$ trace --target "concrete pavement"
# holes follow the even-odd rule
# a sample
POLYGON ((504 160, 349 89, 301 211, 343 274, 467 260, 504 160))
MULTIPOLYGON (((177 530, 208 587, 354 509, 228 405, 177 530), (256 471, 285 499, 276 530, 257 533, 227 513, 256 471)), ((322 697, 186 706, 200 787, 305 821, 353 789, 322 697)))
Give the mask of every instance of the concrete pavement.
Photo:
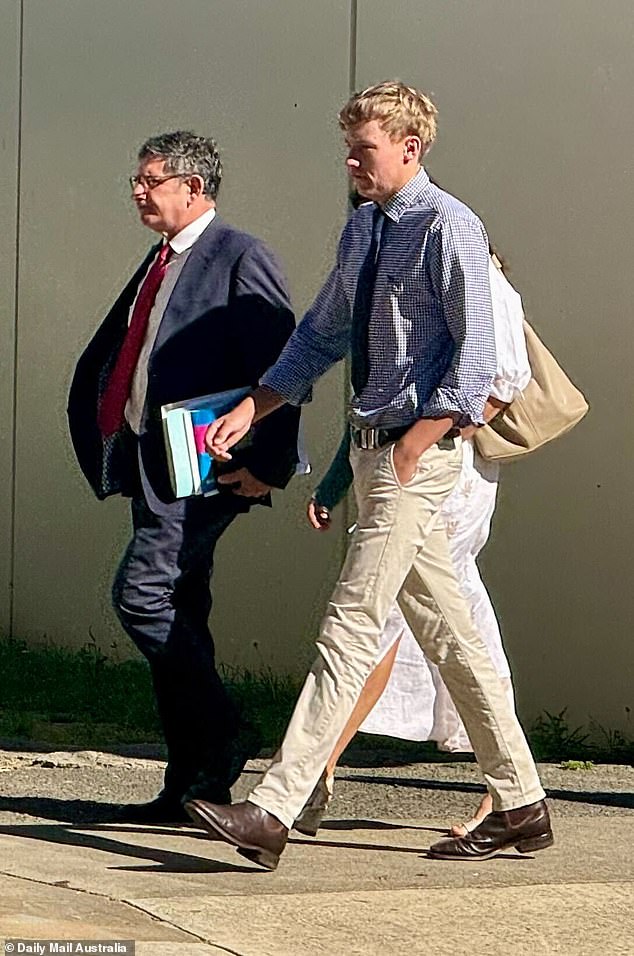
MULTIPOLYGON (((159 956, 229 953, 241 956, 363 956, 402 954, 565 954, 587 956, 631 953, 634 949, 634 769, 608 766, 577 771, 542 766, 543 781, 551 793, 556 846, 529 859, 512 852, 479 864, 430 861, 424 853, 450 820, 461 819, 477 801, 478 773, 473 763, 421 764, 375 768, 342 768, 332 811, 317 840, 294 834, 275 874, 254 867, 223 843, 210 841, 195 828, 143 828, 95 822, 108 816, 108 802, 151 797, 160 785, 162 765, 158 761, 105 754, 0 753, 0 938, 135 939, 137 954, 159 956)), ((251 762, 233 794, 240 800, 252 785, 264 762, 251 762)))

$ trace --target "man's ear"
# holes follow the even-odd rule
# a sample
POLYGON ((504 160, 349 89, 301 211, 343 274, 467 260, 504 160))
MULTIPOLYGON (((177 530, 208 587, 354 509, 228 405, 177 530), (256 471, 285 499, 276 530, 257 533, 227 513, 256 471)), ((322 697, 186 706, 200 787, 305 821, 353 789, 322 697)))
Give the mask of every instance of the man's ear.
POLYGON ((418 136, 412 135, 406 137, 403 144, 403 155, 405 163, 414 162, 419 162, 422 155, 422 144, 421 140, 418 136))
POLYGON ((204 181, 202 177, 194 173, 189 179, 189 185, 191 201, 194 201, 204 195, 204 181))

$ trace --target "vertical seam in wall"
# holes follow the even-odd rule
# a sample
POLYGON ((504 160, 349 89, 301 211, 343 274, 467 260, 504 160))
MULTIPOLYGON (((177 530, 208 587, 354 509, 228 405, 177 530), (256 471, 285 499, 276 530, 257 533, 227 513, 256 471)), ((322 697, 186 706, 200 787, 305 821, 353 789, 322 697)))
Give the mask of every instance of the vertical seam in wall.
POLYGON ((351 0, 350 13, 349 61, 349 93, 352 94, 356 88, 357 49, 358 0, 351 0))
MULTIPOLYGON (((353 94, 356 89, 357 55, 358 11, 358 0, 351 0, 350 5, 349 32, 349 56, 348 89, 349 95, 353 94)), ((351 496, 349 493, 344 499, 343 505, 345 518, 343 545, 343 555, 345 556, 348 544, 348 538, 346 530, 351 525, 352 517, 351 496)), ((350 373, 350 356, 345 363, 345 380, 344 389, 347 390, 350 373)), ((347 407, 346 390, 344 396, 343 421, 347 424, 347 407)), ((348 202, 348 196, 345 201, 348 202)))
POLYGON ((18 88, 16 154, 16 206, 14 292, 14 328, 13 359, 11 460, 12 464, 10 518, 9 594, 9 638, 14 638, 15 590, 16 511, 17 495, 17 418, 18 344, 19 292, 20 269, 21 203, 22 128, 23 74, 24 0, 20 0, 19 7, 18 40, 18 88))

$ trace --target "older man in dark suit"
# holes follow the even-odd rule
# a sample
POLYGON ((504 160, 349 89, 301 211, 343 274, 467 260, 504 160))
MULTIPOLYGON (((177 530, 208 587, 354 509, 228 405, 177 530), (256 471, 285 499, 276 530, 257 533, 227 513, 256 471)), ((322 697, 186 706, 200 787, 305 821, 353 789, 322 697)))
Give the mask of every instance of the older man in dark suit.
POLYGON ((78 362, 69 399, 69 426, 80 466, 99 499, 118 492, 131 497, 133 536, 116 575, 113 593, 114 607, 124 628, 149 662, 168 755, 164 789, 149 803, 121 807, 118 819, 147 824, 184 821, 183 797, 198 794, 216 802, 231 802, 229 789, 257 747, 257 735, 241 717, 217 674, 208 619, 211 603, 209 585, 216 542, 237 515, 257 503, 270 503, 270 489, 287 485, 297 463, 297 412, 286 407, 257 429, 252 443, 235 457, 230 471, 218 478, 223 487, 219 496, 175 500, 171 488, 160 419, 160 405, 254 383, 275 360, 295 326, 285 281, 278 263, 263 242, 221 221, 215 209, 222 168, 215 141, 180 130, 149 139, 140 150, 138 168, 131 178, 132 196, 143 224, 163 236, 132 277, 78 362))

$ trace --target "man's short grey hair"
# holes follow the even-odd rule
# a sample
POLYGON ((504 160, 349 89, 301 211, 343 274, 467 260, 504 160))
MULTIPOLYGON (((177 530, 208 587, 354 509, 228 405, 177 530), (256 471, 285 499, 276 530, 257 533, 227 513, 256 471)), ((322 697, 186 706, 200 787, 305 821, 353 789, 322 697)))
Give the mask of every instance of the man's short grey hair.
POLYGON ((198 135, 190 131, 178 131, 165 133, 149 138, 140 148, 138 157, 141 162, 150 159, 164 159, 165 171, 180 175, 198 175, 204 180, 204 195, 210 199, 216 199, 222 176, 222 166, 216 142, 212 139, 198 135))

